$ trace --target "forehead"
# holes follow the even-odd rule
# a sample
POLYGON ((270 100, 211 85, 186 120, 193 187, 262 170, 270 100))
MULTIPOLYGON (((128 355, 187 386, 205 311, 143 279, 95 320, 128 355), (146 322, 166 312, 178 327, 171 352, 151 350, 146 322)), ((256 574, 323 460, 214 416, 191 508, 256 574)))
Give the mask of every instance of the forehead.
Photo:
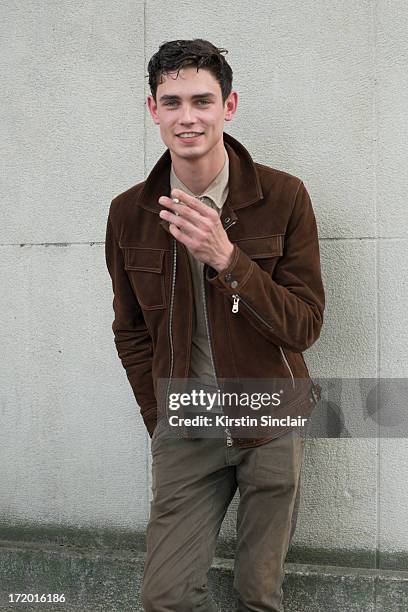
POLYGON ((217 95, 221 96, 221 90, 220 85, 211 72, 202 68, 197 69, 194 65, 191 67, 181 68, 177 75, 177 71, 166 74, 162 74, 157 89, 157 93, 161 95, 165 94, 177 95, 181 97, 187 97, 194 94, 202 92, 211 92, 217 95))

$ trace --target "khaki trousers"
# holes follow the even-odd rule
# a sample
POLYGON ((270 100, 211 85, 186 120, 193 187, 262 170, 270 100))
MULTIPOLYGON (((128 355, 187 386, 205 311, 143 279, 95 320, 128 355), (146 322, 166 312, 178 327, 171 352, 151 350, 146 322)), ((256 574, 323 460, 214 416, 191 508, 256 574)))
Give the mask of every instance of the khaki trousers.
POLYGON ((237 488, 240 494, 236 523, 236 551, 234 565, 234 587, 237 611, 270 612, 283 612, 282 593, 285 557, 296 526, 300 489, 299 485, 305 440, 304 434, 294 430, 257 447, 247 448, 227 447, 225 439, 204 438, 184 439, 162 431, 157 425, 152 440, 152 492, 151 511, 147 531, 147 553, 142 586, 142 600, 145 612, 214 612, 218 610, 207 588, 207 573, 211 565, 221 524, 237 488))

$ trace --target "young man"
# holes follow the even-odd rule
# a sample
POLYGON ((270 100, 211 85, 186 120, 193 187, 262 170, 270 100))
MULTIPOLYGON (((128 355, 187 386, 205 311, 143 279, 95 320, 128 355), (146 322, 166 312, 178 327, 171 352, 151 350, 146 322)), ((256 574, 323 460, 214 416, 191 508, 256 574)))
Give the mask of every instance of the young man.
POLYGON ((152 441, 152 502, 147 534, 147 553, 142 592, 144 609, 149 612, 207 612, 218 610, 207 589, 207 578, 222 521, 238 487, 240 495, 238 511, 234 582, 238 611, 282 611, 282 587, 285 558, 296 523, 300 478, 305 436, 285 425, 251 437, 226 426, 218 436, 193 436, 183 428, 178 436, 165 435, 170 393, 177 378, 199 380, 206 389, 219 389, 219 380, 280 379, 293 383, 294 393, 286 399, 285 410, 308 418, 318 398, 301 353, 318 339, 323 321, 324 301, 317 230, 312 204, 301 179, 255 162, 241 143, 224 132, 224 121, 232 121, 239 97, 232 89, 232 72, 222 52, 209 42, 199 39, 165 42, 151 59, 148 67, 151 95, 147 99, 148 108, 167 148, 146 179, 115 198, 110 207, 106 236, 106 261, 113 285, 115 318, 112 327, 117 349, 152 441), (163 401, 159 383, 166 381, 163 401))

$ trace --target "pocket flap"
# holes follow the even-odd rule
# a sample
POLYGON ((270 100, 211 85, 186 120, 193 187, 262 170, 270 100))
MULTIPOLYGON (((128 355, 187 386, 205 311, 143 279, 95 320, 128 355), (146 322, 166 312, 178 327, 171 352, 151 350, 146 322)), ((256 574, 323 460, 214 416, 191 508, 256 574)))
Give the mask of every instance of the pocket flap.
POLYGON ((280 256, 283 254, 284 234, 276 234, 274 235, 241 239, 235 241, 239 247, 253 259, 280 256))
POLYGON ((136 270, 157 273, 162 273, 164 256, 164 249, 160 249, 141 247, 132 247, 122 246, 124 254, 124 259, 125 269, 130 270, 136 270))

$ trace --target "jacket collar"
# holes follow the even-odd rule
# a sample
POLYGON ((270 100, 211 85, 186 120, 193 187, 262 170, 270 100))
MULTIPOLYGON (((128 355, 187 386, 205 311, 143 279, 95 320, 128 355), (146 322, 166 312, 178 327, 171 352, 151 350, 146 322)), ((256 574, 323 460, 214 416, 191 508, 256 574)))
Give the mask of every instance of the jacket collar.
MULTIPOLYGON (((233 211, 250 205, 263 198, 259 176, 253 160, 246 148, 237 140, 223 131, 223 141, 229 157, 229 191, 226 203, 228 210, 233 211)), ((167 148, 146 179, 138 198, 138 203, 141 207, 158 214, 162 208, 158 202, 159 197, 163 195, 170 195, 170 180, 171 158, 170 152, 167 148)))

